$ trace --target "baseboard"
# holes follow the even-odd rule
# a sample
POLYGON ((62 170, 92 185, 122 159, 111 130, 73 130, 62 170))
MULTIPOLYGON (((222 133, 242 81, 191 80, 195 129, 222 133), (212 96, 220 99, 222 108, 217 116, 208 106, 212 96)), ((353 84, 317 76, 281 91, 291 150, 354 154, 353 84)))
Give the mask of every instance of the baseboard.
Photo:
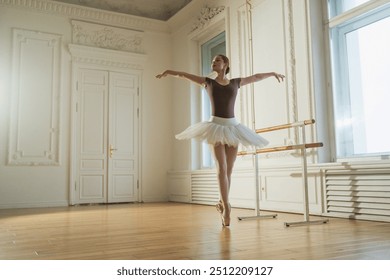
POLYGON ((39 208, 58 207, 64 207, 69 206, 69 205, 68 201, 51 201, 49 202, 23 202, 4 204, 0 204, 0 209, 8 209, 27 208, 39 208))

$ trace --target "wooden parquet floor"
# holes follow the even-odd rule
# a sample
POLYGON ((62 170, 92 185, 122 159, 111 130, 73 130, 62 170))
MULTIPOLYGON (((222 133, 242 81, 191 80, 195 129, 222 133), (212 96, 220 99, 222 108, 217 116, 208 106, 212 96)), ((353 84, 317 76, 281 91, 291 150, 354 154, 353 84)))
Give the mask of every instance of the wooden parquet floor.
POLYGON ((362 260, 390 260, 390 223, 331 218, 328 224, 300 226, 285 228, 283 223, 303 220, 303 215, 279 213, 277 219, 269 219, 238 221, 235 217, 253 215, 253 210, 232 208, 232 225, 228 228, 222 228, 218 212, 211 206, 174 203, 147 203, 143 204, 118 204, 52 208, 0 210, 0 260, 7 260, 175 260, 216 260, 220 259, 245 260, 261 259, 268 260, 362 260))

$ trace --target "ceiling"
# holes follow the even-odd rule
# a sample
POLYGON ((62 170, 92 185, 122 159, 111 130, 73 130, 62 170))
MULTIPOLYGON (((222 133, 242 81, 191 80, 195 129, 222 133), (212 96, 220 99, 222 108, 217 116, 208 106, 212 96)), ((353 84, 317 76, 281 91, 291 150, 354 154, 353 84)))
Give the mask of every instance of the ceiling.
POLYGON ((192 1, 190 0, 52 0, 54 1, 78 5, 88 7, 95 8, 108 11, 121 13, 153 19, 166 21, 189 3, 192 1))

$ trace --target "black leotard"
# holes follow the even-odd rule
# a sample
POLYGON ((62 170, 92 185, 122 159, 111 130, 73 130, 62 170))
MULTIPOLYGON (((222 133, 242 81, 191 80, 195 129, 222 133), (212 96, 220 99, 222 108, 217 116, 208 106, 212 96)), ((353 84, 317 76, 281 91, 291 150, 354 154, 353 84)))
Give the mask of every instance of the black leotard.
POLYGON ((241 80, 241 78, 231 79, 228 85, 222 85, 217 82, 216 81, 206 77, 206 89, 208 93, 210 99, 212 111, 212 115, 217 117, 228 118, 233 118, 235 117, 234 113, 234 109, 236 97, 239 89, 241 80))

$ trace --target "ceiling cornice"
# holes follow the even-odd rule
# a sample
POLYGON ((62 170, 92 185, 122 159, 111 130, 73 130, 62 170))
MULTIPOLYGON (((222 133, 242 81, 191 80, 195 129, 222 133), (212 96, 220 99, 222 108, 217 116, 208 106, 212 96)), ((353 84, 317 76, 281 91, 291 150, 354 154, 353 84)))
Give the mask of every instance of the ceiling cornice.
POLYGON ((28 10, 32 10, 43 13, 63 16, 72 19, 76 19, 109 25, 138 30, 169 33, 170 31, 169 25, 163 21, 122 14, 113 12, 104 11, 97 9, 70 4, 52 1, 42 0, 0 0, 0 6, 5 6, 28 10))

